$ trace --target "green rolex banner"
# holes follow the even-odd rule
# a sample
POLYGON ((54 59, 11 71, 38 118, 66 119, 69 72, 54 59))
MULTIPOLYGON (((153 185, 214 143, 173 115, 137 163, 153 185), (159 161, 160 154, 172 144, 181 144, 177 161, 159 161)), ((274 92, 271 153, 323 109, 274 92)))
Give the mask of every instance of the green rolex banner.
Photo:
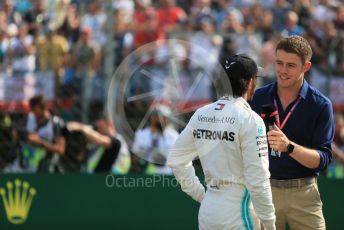
MULTIPOLYGON (((0 229, 23 229, 27 230, 36 229, 119 229, 198 229, 197 219, 199 204, 183 193, 174 177, 169 176, 127 175, 120 176, 99 174, 69 174, 65 175, 51 174, 0 174, 0 229)), ((341 194, 344 189, 344 180, 328 179, 324 177, 318 179, 320 191, 324 206, 324 213, 328 229, 341 229, 341 211, 344 198, 341 194)))
POLYGON ((59 229, 63 230, 76 229, 197 229, 197 214, 199 205, 180 191, 180 187, 174 178, 169 176, 153 176, 131 175, 120 176, 99 174, 95 175, 85 174, 71 174, 67 175, 49 174, 0 174, 0 229, 30 229, 59 229))

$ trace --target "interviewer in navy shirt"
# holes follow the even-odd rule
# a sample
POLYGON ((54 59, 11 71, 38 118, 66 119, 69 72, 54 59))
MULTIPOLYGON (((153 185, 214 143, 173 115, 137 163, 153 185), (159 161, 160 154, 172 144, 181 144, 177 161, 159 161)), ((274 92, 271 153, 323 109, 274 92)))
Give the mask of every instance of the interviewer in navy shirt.
POLYGON ((332 158, 331 149, 334 133, 334 127, 332 105, 329 99, 307 83, 303 75, 310 69, 312 52, 309 43, 303 38, 299 36, 291 36, 281 39, 276 48, 275 71, 276 78, 275 82, 257 90, 251 103, 251 108, 261 115, 263 105, 270 104, 274 105, 278 112, 276 124, 268 131, 269 154, 272 194, 276 212, 276 229, 284 229, 288 223, 291 229, 325 229, 325 223, 322 211, 322 205, 315 177, 330 164, 332 158))

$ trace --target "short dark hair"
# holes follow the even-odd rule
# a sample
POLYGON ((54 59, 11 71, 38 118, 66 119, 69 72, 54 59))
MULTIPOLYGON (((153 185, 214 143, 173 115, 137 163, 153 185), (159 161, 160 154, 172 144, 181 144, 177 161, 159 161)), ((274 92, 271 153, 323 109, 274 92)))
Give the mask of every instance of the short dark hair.
POLYGON ((254 60, 244 54, 238 54, 240 55, 235 55, 228 58, 223 61, 222 65, 230 81, 231 86, 232 88, 233 96, 237 97, 242 95, 247 91, 249 82, 252 78, 256 77, 258 73, 258 67, 254 60))
POLYGON ((35 108, 33 107, 40 106, 41 108, 45 108, 46 106, 46 99, 44 95, 40 94, 38 95, 36 95, 29 100, 30 109, 31 108, 35 108))
POLYGON ((105 114, 101 112, 102 113, 100 113, 96 116, 95 120, 103 120, 107 121, 110 120, 108 116, 105 114))
POLYGON ((276 47, 276 52, 279 50, 283 50, 289 53, 293 53, 300 57, 301 60, 303 64, 307 61, 310 61, 312 56, 312 50, 310 45, 306 39, 300 36, 294 35, 288 37, 282 38, 279 42, 276 47))

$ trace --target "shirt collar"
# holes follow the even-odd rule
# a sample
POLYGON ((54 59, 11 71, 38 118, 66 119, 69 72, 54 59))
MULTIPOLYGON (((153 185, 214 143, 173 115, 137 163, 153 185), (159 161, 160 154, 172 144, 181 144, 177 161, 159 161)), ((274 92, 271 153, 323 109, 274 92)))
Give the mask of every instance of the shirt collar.
POLYGON ((219 99, 220 100, 227 100, 231 101, 230 100, 234 99, 234 102, 238 102, 242 104, 246 107, 250 109, 251 109, 251 107, 246 100, 242 97, 232 97, 224 96, 219 99))
MULTIPOLYGON (((309 86, 308 82, 304 79, 304 81, 299 93, 299 97, 300 95, 304 100, 306 97, 308 92, 309 86)), ((270 95, 275 96, 277 95, 277 82, 274 82, 270 88, 268 92, 270 95)))
POLYGON ((238 97, 237 99, 236 97, 236 101, 237 101, 241 103, 246 107, 250 109, 251 109, 251 108, 247 101, 242 97, 238 97))
POLYGON ((306 98, 309 86, 308 82, 305 80, 304 81, 304 82, 299 93, 300 96, 304 99, 306 98))

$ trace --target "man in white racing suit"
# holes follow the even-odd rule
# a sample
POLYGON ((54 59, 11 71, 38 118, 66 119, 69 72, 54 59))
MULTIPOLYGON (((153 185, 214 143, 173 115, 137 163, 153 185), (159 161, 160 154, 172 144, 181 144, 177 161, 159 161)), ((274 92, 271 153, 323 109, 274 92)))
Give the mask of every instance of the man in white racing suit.
POLYGON ((183 191, 201 204, 199 212, 199 229, 207 229, 211 230, 222 229, 260 229, 259 219, 266 230, 275 229, 275 216, 269 180, 270 174, 268 168, 268 150, 265 125, 261 117, 252 111, 247 101, 252 98, 256 85, 256 77, 259 73, 256 63, 250 58, 244 55, 234 55, 226 60, 222 64, 231 84, 233 96, 224 96, 214 103, 204 106, 196 111, 172 148, 168 157, 168 164, 171 168, 183 191), (207 187, 207 192, 196 175, 191 161, 197 157, 200 159, 204 174, 207 187))

